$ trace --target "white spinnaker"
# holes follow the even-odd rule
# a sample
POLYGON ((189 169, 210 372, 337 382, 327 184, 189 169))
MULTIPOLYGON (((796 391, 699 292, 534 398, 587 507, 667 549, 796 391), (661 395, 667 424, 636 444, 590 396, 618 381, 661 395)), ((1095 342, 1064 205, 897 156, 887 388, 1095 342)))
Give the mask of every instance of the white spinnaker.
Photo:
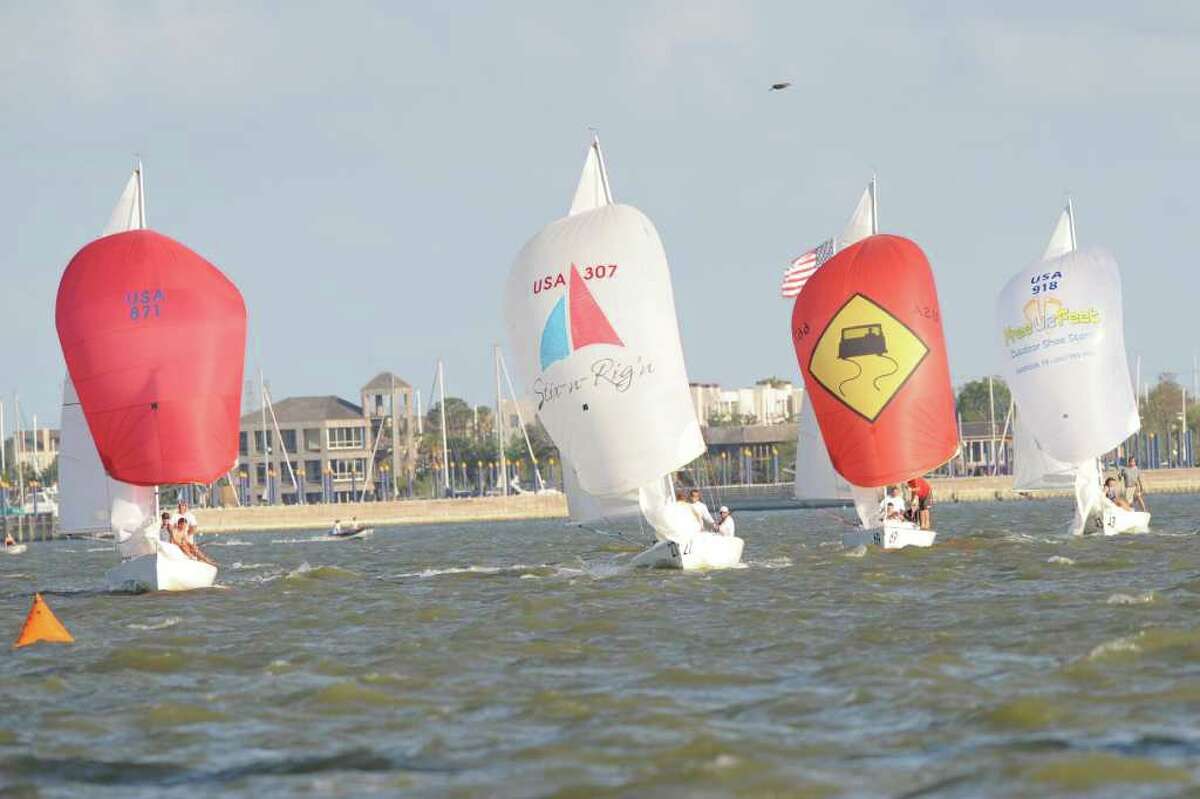
POLYGON ((868 488, 851 485, 851 490, 856 511, 863 529, 874 529, 882 526, 882 513, 881 509, 882 491, 878 488, 868 488))
POLYGON ((574 470, 564 458, 562 462, 563 489, 567 499, 569 516, 572 522, 583 524, 605 521, 612 521, 630 517, 636 517, 641 511, 641 502, 638 490, 610 495, 596 495, 590 494, 581 488, 574 470))
POLYGON ((1025 424, 1019 418, 1015 422, 1013 436, 1013 488, 1018 491, 1059 490, 1073 487, 1075 483, 1075 465, 1057 460, 1045 452, 1032 433, 1029 425, 1025 424))
MULTIPOLYGON (((60 490, 59 529, 60 533, 100 533, 114 529, 114 514, 126 519, 129 514, 118 512, 117 500, 141 509, 144 516, 153 517, 157 511, 155 488, 130 485, 110 479, 104 470, 70 377, 64 379, 63 405, 61 415, 59 486, 60 490)), ((145 214, 140 163, 127 182, 100 237, 145 227, 145 214)))
POLYGON ((861 196, 850 218, 837 239, 837 248, 841 249, 878 233, 877 204, 877 183, 874 177, 861 196))
POLYGON ((850 484, 834 469, 807 395, 805 393, 801 402, 798 437, 796 447, 794 497, 801 500, 844 500, 852 497, 850 484))
POLYGON ((1098 249, 1084 249, 1035 264, 1014 276, 1001 292, 996 305, 1004 372, 1023 421, 1046 453, 1062 462, 1079 463, 1095 458, 1119 445, 1140 426, 1125 353, 1120 278, 1117 263, 1110 254, 1098 249))
MULTIPOLYGON (((653 224, 639 210, 627 205, 607 204, 554 221, 531 239, 519 253, 509 276, 505 305, 507 334, 519 376, 537 403, 539 418, 578 478, 580 489, 597 496, 632 492, 678 470, 704 452, 705 446, 690 398, 665 252, 653 224), (620 340, 595 343, 597 328, 605 326, 620 340), (546 359, 546 340, 559 341, 558 355, 546 359)), ((584 172, 603 169, 597 145, 593 143, 584 172)))

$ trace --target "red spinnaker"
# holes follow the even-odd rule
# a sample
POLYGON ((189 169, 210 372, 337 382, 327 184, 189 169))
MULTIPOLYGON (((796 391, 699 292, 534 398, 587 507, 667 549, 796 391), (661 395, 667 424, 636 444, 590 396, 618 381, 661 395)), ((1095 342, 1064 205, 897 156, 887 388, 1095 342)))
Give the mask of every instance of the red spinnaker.
POLYGON ((232 467, 237 457, 240 404, 247 322, 245 304, 236 286, 215 267, 183 245, 151 230, 136 230, 104 237, 82 248, 69 263, 59 286, 56 305, 56 324, 67 366, 105 470, 114 479, 137 485, 213 482, 232 467))
POLYGON ((954 401, 936 289, 928 260, 916 244, 900 236, 874 235, 846 248, 816 271, 796 300, 792 321, 792 337, 808 396, 835 469, 848 481, 861 487, 875 487, 900 482, 938 467, 954 456, 958 443, 954 401))

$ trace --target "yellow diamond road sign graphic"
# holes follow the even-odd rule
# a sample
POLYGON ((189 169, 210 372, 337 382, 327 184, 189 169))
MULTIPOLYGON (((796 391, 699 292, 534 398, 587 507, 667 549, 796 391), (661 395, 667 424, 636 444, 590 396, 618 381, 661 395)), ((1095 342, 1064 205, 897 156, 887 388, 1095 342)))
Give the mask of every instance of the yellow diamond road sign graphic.
POLYGON ((860 294, 856 294, 835 314, 817 342, 809 362, 809 373, 838 400, 869 421, 874 421, 928 354, 928 348, 910 329, 878 305, 860 294))

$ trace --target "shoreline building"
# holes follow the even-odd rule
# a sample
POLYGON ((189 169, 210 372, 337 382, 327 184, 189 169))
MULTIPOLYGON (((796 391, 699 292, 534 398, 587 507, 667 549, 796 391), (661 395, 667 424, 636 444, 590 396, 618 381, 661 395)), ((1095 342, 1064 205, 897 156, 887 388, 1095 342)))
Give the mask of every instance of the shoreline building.
POLYGON ((793 422, 800 409, 803 396, 803 387, 794 385, 788 381, 768 379, 746 388, 726 389, 715 383, 690 383, 689 387, 697 417, 702 427, 735 424, 748 424, 775 425, 793 422))
POLYGON ((417 445, 414 397, 411 385, 388 371, 377 375, 360 389, 361 406, 334 395, 290 397, 253 410, 241 416, 239 434, 238 488, 243 504, 288 504, 390 499, 410 493, 415 470, 417 445))

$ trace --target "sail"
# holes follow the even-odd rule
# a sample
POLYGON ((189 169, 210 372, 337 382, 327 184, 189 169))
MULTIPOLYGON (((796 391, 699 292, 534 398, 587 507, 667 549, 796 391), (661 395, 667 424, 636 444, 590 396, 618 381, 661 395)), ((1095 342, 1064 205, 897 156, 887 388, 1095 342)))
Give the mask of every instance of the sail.
POLYGON ((689 393, 666 254, 652 222, 633 206, 605 204, 551 223, 529 241, 517 256, 508 281, 505 299, 506 329, 517 372, 537 403, 539 417, 563 456, 574 468, 580 488, 591 494, 610 495, 631 492, 681 468, 704 452, 704 444, 689 393))
POLYGON ((882 514, 881 510, 882 492, 877 488, 867 488, 856 486, 851 487, 855 509, 861 525, 865 529, 874 529, 882 526, 882 514))
POLYGON ((1069 201, 1061 213, 1042 257, 1046 261, 1051 260, 1077 249, 1072 205, 1069 201))
POLYGON ((60 496, 59 507, 59 533, 98 533, 110 530, 111 510, 116 500, 140 508, 143 516, 153 518, 157 511, 155 488, 132 485, 112 480, 105 472, 87 426, 75 389, 68 376, 65 382, 60 434, 59 471, 60 496))
POLYGON ((1045 452, 1032 433, 1029 425, 1021 423, 1019 418, 1014 426, 1013 441, 1013 489, 1019 491, 1054 490, 1071 488, 1075 482, 1076 474, 1074 465, 1057 460, 1045 452))
POLYGON ((851 486, 834 469, 812 409, 812 405, 806 394, 801 402, 799 428, 796 449, 794 495, 797 500, 842 500, 851 498, 851 486))
POLYGON ((613 200, 602 153, 599 146, 598 138, 594 138, 593 142, 589 149, 585 162, 568 215, 571 216, 598 208, 602 206, 612 204, 613 200))
POLYGON ((1079 536, 1085 533, 1089 524, 1102 510, 1102 492, 1100 486, 1100 471, 1096 459, 1092 458, 1080 462, 1073 467, 1074 477, 1075 512, 1069 531, 1073 535, 1079 536))
POLYGON ((876 181, 873 179, 861 196, 852 215, 837 240, 839 247, 845 247, 878 233, 878 227, 876 193, 877 187, 876 181))
POLYGON ((1004 374, 1021 413, 1022 422, 1048 455, 1062 462, 1077 463, 1095 458, 1120 444, 1140 427, 1125 351, 1119 268, 1114 258, 1102 250, 1088 248, 1036 263, 1014 276, 1001 292, 996 305, 1004 374))
POLYGON ((563 488, 568 504, 568 515, 572 522, 583 524, 604 521, 611 521, 636 516, 640 513, 640 501, 638 489, 613 495, 594 495, 584 491, 580 485, 574 469, 564 458, 561 463, 563 480, 563 488))
MULTIPOLYGON (((68 375, 64 379, 64 390, 61 423, 59 462, 59 531, 66 534, 106 532, 110 529, 112 501, 118 499, 141 508, 147 516, 156 516, 157 500, 154 489, 125 484, 111 479, 105 472, 87 426, 77 395, 68 375)), ((130 176, 100 237, 145 227, 142 168, 140 162, 130 176)))
POLYGON ((140 162, 129 178, 111 214, 108 222, 101 233, 101 237, 134 229, 140 229, 146 226, 144 215, 144 200, 142 192, 142 168, 140 162))
POLYGON ((852 485, 869 488, 900 482, 940 466, 954 455, 958 444, 954 402, 936 289, 929 263, 917 244, 896 235, 873 235, 842 250, 816 272, 796 300, 792 321, 793 341, 807 391, 834 467, 852 485))
POLYGON ((236 460, 241 387, 246 331, 246 309, 239 291, 218 269, 179 243, 150 230, 135 230, 98 239, 81 249, 67 266, 59 287, 56 304, 56 325, 68 369, 105 471, 115 479, 147 487, 165 483, 209 483, 229 470, 236 460))

